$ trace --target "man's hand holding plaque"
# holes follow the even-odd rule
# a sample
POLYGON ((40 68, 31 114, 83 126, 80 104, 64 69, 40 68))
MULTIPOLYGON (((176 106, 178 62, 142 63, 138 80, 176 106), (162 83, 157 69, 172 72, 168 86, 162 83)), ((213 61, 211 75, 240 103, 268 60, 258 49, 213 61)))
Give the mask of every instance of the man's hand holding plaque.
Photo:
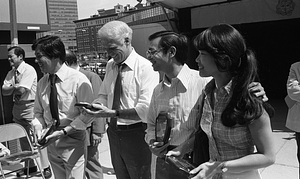
MULTIPOLYGON (((55 132, 56 132, 57 126, 57 122, 55 119, 54 121, 50 126, 43 130, 41 131, 43 132, 37 132, 38 136, 38 144, 39 144, 41 148, 43 148, 47 146, 51 143, 58 139, 60 137, 54 137, 57 136, 52 134, 55 132)), ((59 130, 58 132, 60 132, 59 130)))
POLYGON ((155 139, 152 139, 150 142, 150 150, 151 150, 153 154, 157 155, 159 157, 164 157, 164 156, 167 152, 167 148, 169 145, 169 140, 171 132, 173 122, 168 113, 166 112, 162 112, 157 116, 155 126, 155 139))

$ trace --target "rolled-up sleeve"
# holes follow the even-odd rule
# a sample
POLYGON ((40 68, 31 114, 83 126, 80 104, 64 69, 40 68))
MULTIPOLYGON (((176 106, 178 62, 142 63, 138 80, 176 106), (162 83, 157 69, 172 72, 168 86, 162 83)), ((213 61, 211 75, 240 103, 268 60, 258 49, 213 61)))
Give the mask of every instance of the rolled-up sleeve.
MULTIPOLYGON (((71 123, 70 125, 75 129, 78 130, 86 130, 87 126, 88 126, 92 123, 94 118, 83 115, 79 109, 73 105, 71 105, 69 110, 71 111, 75 111, 75 116, 69 116, 69 117, 74 119, 71 123)), ((76 103, 81 102, 86 102, 91 103, 93 100, 93 92, 92 87, 89 81, 84 81, 86 82, 81 83, 78 88, 76 94, 76 103)), ((72 115, 72 112, 69 113, 72 115)))
POLYGON ((152 70, 152 66, 147 66, 141 75, 141 82, 139 98, 137 105, 136 104, 135 109, 140 118, 146 123, 147 121, 147 115, 149 108, 149 106, 153 92, 154 88, 156 87, 159 82, 159 73, 156 72, 152 70))
POLYGON ((44 118, 44 109, 42 103, 42 99, 43 101, 41 94, 40 96, 42 87, 41 85, 44 83, 44 78, 42 78, 38 84, 37 91, 36 89, 36 94, 40 94, 35 96, 34 111, 35 118, 41 123, 44 128, 47 126, 47 125, 44 118))
MULTIPOLYGON (((155 102, 156 97, 152 96, 151 102, 150 103, 149 110, 147 114, 147 128, 145 137, 145 141, 149 144, 151 139, 155 139, 155 122, 157 114, 157 111, 155 106, 156 102, 156 100, 155 102)), ((153 95, 156 94, 154 90, 154 92, 153 95)))

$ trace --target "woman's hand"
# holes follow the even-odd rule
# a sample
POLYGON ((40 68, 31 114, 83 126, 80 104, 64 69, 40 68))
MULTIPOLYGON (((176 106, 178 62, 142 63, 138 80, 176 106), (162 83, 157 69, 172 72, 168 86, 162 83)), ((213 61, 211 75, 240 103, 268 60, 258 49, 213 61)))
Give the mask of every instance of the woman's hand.
POLYGON ((217 173, 221 172, 221 162, 217 162, 216 161, 212 162, 206 162, 200 165, 191 171, 190 173, 193 177, 193 175, 195 176, 190 179, 210 179, 217 173))

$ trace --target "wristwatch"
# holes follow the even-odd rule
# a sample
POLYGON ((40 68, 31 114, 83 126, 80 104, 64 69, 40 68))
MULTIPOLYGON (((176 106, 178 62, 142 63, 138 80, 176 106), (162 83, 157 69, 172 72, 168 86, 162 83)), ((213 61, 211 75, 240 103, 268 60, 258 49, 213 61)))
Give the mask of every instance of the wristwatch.
POLYGON ((64 127, 63 129, 60 129, 63 131, 64 135, 67 135, 67 133, 64 127))

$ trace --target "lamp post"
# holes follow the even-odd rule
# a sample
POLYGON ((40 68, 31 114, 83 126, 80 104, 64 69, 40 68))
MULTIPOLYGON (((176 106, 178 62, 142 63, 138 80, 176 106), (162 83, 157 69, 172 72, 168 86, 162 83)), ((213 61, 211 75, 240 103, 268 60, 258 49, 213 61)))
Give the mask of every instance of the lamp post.
MULTIPOLYGON (((82 35, 83 43, 83 47, 84 55, 86 58, 86 53, 84 40, 84 36, 82 35)), ((81 29, 83 35, 86 31, 86 29, 81 29)))

